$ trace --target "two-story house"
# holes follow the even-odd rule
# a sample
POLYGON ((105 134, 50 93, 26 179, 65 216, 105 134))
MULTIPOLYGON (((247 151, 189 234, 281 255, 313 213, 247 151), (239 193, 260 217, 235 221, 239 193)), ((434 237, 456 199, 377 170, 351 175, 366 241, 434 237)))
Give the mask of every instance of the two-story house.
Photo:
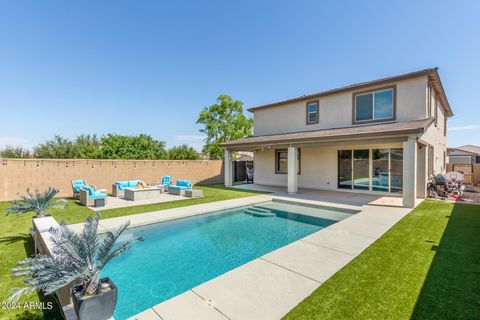
POLYGON ((446 165, 447 137, 447 119, 453 115, 436 68, 410 73, 342 87, 247 109, 254 114, 254 136, 221 144, 225 149, 225 185, 232 185, 231 151, 254 151, 255 183, 262 185, 286 186, 289 193, 296 193, 299 188, 324 189, 353 192, 362 192, 389 195, 395 194, 402 195, 404 206, 413 207, 416 199, 426 197, 426 184, 429 174, 445 172, 446 165))

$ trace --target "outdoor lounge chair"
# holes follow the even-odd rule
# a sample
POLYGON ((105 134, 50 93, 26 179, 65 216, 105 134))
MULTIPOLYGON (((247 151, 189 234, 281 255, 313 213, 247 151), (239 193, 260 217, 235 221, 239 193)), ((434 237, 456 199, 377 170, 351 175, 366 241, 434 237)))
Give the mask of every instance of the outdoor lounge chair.
POLYGON ((163 176, 159 184, 159 185, 164 187, 166 191, 167 189, 168 191, 168 188, 171 184, 172 183, 172 179, 171 176, 163 176))
POLYGON ((78 198, 80 193, 81 188, 85 186, 87 186, 87 184, 85 180, 71 180, 73 196, 74 198, 78 198))
POLYGON ((89 206, 94 206, 95 204, 95 200, 98 199, 102 199, 105 201, 106 197, 107 199, 107 194, 103 192, 98 191, 93 187, 89 186, 85 186, 80 189, 79 198, 79 200, 82 205, 89 206))
POLYGON ((141 180, 131 180, 129 181, 117 181, 113 184, 112 185, 112 195, 115 197, 119 197, 124 196, 124 192, 125 188, 134 188, 138 186, 140 182, 144 182, 141 180))
POLYGON ((192 184, 190 180, 177 180, 176 183, 176 185, 170 185, 168 189, 169 193, 172 194, 184 196, 185 192, 185 190, 191 190, 192 188, 192 184))

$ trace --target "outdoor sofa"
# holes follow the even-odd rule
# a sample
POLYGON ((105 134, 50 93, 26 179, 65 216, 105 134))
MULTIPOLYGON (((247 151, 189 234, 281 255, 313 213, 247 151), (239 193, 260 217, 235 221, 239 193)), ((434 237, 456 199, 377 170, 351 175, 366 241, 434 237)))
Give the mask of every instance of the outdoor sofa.
POLYGON ((124 192, 125 188, 134 188, 138 186, 141 182, 144 182, 141 180, 130 180, 128 181, 117 181, 113 184, 112 185, 112 195, 115 197, 119 197, 124 196, 124 192))
POLYGON ((175 185, 170 185, 168 188, 169 193, 172 194, 184 196, 186 190, 191 190, 192 188, 192 184, 190 180, 177 180, 175 185))

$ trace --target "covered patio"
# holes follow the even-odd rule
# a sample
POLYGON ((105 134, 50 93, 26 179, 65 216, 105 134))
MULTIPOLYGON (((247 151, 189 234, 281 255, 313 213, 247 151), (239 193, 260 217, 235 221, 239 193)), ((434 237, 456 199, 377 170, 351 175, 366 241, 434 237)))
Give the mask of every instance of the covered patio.
POLYGON ((314 197, 341 201, 345 199, 349 202, 370 203, 379 205, 402 206, 412 208, 424 197, 429 165, 428 160, 428 144, 419 138, 433 120, 426 119, 373 125, 248 137, 221 144, 225 149, 225 186, 233 186, 233 176, 232 153, 239 151, 250 151, 255 153, 254 160, 255 169, 254 180, 257 186, 253 187, 241 186, 245 188, 274 189, 278 192, 298 197, 314 197))

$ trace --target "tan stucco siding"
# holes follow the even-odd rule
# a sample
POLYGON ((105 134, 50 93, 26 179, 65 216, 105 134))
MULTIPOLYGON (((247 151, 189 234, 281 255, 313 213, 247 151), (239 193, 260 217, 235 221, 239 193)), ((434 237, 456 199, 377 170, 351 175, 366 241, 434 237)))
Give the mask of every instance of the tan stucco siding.
MULTIPOLYGON (((426 131, 420 138, 421 140, 426 142, 434 148, 434 154, 433 169, 434 173, 445 173, 446 168, 445 164, 446 160, 446 155, 448 143, 448 132, 445 136, 445 114, 441 105, 438 101, 437 108, 437 124, 433 123, 430 126, 426 131), (443 161, 445 156, 445 162, 443 161)), ((435 104, 432 104, 432 116, 436 115, 434 109, 435 108, 435 104)), ((448 123, 447 128, 448 130, 448 123)))
MULTIPOLYGON (((346 92, 327 96, 319 98, 319 120, 318 124, 306 125, 306 101, 299 102, 268 108, 258 110, 254 112, 254 135, 260 135, 273 134, 322 129, 344 127, 352 125, 352 113, 353 103, 352 94, 357 91, 346 92)), ((397 120, 409 120, 422 119, 426 118, 427 88, 427 81, 426 77, 421 77, 400 81, 391 85, 396 85, 396 116, 397 120)), ((380 87, 388 86, 390 84, 384 84, 380 87)))

